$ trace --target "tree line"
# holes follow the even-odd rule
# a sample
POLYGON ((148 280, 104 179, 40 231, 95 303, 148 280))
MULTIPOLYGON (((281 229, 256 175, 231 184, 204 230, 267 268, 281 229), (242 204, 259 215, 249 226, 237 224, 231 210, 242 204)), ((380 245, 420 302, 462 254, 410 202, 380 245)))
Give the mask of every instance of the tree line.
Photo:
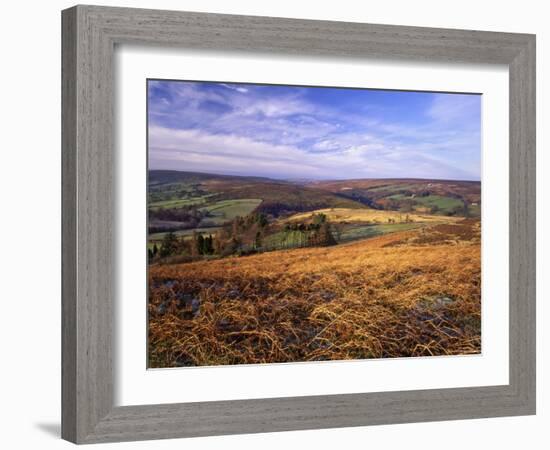
POLYGON ((192 260, 208 256, 222 256, 239 255, 287 248, 317 246, 328 246, 337 244, 340 236, 340 229, 330 223, 325 214, 314 214, 310 222, 306 223, 290 223, 283 226, 270 224, 267 215, 261 212, 257 212, 243 217, 237 217, 217 231, 216 235, 202 233, 194 231, 190 238, 180 238, 173 232, 166 233, 159 245, 155 244, 148 251, 149 262, 177 255, 186 255, 192 260), (268 237, 283 231, 283 237, 278 243, 266 242, 268 237), (299 239, 289 239, 292 233, 298 234, 299 239))

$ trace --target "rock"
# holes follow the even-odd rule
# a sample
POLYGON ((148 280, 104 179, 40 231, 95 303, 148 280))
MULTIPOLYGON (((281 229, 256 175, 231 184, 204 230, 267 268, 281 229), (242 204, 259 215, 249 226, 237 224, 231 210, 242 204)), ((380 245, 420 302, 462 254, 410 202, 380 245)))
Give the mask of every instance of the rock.
POLYGON ((434 300, 435 303, 440 306, 446 306, 455 302, 455 299, 445 296, 439 296, 441 297, 436 297, 434 300))
POLYGON ((224 329, 228 328, 230 324, 229 320, 228 320, 224 318, 218 321, 218 327, 222 329, 224 329))
POLYGON ((195 366, 194 360, 190 357, 188 355, 182 354, 177 357, 175 361, 175 365, 178 367, 184 367, 195 366))
POLYGON ((157 314, 162 315, 163 315, 167 312, 168 306, 166 303, 167 302, 163 302, 157 306, 156 310, 157 314))
POLYGON ((335 297, 336 299, 336 294, 332 293, 334 292, 325 291, 321 291, 320 296, 323 300, 327 302, 332 301, 335 297))
POLYGON ((191 302, 191 310, 194 317, 196 317, 200 312, 200 299, 196 298, 193 298, 191 302))
POLYGON ((417 305, 417 309, 420 311, 424 311, 434 309, 444 308, 454 303, 457 300, 448 296, 442 295, 434 297, 427 298, 423 298, 417 305))
POLYGON ((235 300, 233 299, 237 299, 241 297, 241 292, 237 289, 231 289, 231 290, 227 292, 226 296, 230 299, 235 300))
POLYGON ((186 293, 182 293, 177 295, 178 307, 182 311, 184 318, 193 318, 197 317, 200 313, 200 299, 192 294, 186 293))

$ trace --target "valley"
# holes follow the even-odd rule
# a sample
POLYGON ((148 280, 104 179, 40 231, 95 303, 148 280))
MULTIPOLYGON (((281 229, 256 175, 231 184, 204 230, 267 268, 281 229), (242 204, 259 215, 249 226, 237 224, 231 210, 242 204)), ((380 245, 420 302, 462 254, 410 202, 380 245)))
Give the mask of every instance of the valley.
POLYGON ((174 171, 151 171, 149 175, 148 211, 149 367, 169 367, 468 354, 481 352, 481 259, 481 197, 480 182, 406 179, 325 181, 293 181, 174 171))

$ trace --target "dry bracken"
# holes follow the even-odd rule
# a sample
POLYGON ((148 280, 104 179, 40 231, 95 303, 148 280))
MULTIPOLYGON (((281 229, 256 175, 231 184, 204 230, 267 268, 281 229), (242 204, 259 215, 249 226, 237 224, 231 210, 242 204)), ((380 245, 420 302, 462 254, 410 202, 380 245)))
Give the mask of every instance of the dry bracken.
POLYGON ((478 220, 464 220, 452 224, 432 226, 331 247, 299 249, 174 265, 151 265, 149 272, 149 367, 168 367, 401 357, 468 354, 479 353, 481 349, 481 307, 480 229, 478 220))

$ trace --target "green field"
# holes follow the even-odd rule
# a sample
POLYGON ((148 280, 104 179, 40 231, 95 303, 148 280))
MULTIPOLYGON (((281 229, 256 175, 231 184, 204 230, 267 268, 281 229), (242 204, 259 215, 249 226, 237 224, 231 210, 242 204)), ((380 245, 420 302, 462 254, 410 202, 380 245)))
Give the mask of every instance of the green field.
POLYGON ((419 184, 389 184, 391 185, 386 185, 368 188, 366 189, 369 191, 376 192, 385 191, 400 190, 413 189, 419 186, 417 185, 419 184))
POLYGON ((270 235, 264 238, 263 242, 263 246, 270 248, 288 248, 302 246, 306 244, 307 238, 307 232, 300 231, 294 230, 289 231, 281 231, 270 235))
MULTIPOLYGON (((366 225, 348 225, 344 227, 339 238, 339 242, 347 242, 362 239, 367 239, 389 233, 414 229, 424 226, 426 224, 416 223, 400 223, 396 224, 366 225)), ((292 230, 290 231, 280 231, 264 238, 263 245, 268 248, 291 248, 306 245, 308 232, 292 230)))
POLYGON ((419 196, 414 198, 415 202, 427 207, 437 206, 441 211, 450 211, 457 207, 459 208, 463 206, 463 200, 451 197, 447 197, 436 195, 428 195, 430 196, 423 197, 419 196))
POLYGON ((262 201, 261 199, 248 198, 250 199, 237 199, 218 201, 200 208, 201 211, 208 212, 208 216, 201 221, 201 225, 218 226, 223 224, 233 219, 238 216, 244 217, 253 211, 262 201))
POLYGON ((416 223, 399 223, 395 224, 387 224, 363 226, 351 226, 344 229, 341 235, 341 241, 349 241, 370 238, 389 233, 414 229, 421 227, 424 224, 416 223))
POLYGON ((481 207, 479 204, 473 205, 469 204, 468 209, 470 216, 477 217, 481 217, 481 207))
POLYGON ((450 212, 463 207, 463 201, 457 198, 437 195, 421 196, 411 196, 399 193, 385 197, 385 198, 397 201, 410 200, 416 205, 428 208, 431 208, 435 206, 443 213, 450 212))
MULTIPOLYGON (((203 227, 201 228, 188 229, 182 230, 178 230, 173 232, 176 236, 185 238, 191 236, 194 232, 201 233, 206 235, 210 234, 214 235, 221 227, 203 227)), ((148 236, 149 241, 161 241, 169 232, 159 232, 157 233, 153 233, 148 236)))
POLYGON ((187 249, 192 232, 217 235, 217 251, 221 254, 235 254, 237 245, 239 253, 254 250, 264 251, 314 245, 318 236, 310 225, 316 214, 322 213, 330 224, 333 236, 338 243, 371 238, 389 233, 410 230, 432 223, 451 222, 465 216, 479 217, 480 213, 480 183, 405 179, 297 182, 274 180, 267 178, 170 171, 150 171, 147 197, 151 231, 160 231, 149 236, 149 249, 155 243, 160 244, 170 228, 183 241, 181 247, 187 249), (258 218, 260 213, 266 222, 258 235, 258 218), (247 219, 231 224, 239 216, 247 219), (227 233, 220 233, 221 227, 226 227, 227 233))
POLYGON ((169 209, 170 208, 178 208, 184 206, 197 205, 201 205, 206 203, 208 198, 216 194, 208 194, 203 196, 184 198, 174 199, 158 201, 150 203, 149 206, 153 210, 161 208, 169 209))

